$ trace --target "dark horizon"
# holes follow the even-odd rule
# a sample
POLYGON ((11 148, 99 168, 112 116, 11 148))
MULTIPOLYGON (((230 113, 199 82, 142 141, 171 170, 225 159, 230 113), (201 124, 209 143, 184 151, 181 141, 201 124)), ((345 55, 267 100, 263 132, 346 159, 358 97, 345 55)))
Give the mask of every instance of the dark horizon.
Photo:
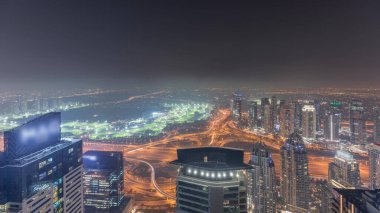
POLYGON ((256 1, 252 2, 198 1, 93 1, 64 1, 60 2, 42 1, 34 2, 0 1, 0 82, 2 90, 21 88, 25 89, 111 87, 146 86, 227 86, 232 87, 243 86, 276 88, 281 87, 376 87, 380 74, 379 70, 380 46, 380 2, 376 1, 256 1))

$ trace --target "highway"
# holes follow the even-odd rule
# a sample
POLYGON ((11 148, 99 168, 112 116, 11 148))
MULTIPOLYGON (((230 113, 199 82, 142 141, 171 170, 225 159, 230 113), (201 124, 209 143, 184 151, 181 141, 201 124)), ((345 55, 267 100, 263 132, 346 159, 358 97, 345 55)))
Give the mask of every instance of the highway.
POLYGON ((145 164, 149 166, 151 171, 151 182, 156 190, 167 199, 171 199, 175 200, 176 198, 176 197, 169 194, 162 190, 161 190, 156 181, 155 172, 155 170, 152 164, 144 160, 137 159, 133 158, 123 158, 126 160, 140 162, 145 164))
MULTIPOLYGON (((170 162, 176 159, 176 150, 179 148, 186 148, 204 146, 233 147, 245 149, 245 162, 249 161, 250 154, 249 154, 252 144, 260 140, 271 148, 276 167, 276 174, 278 178, 280 170, 280 159, 279 150, 283 143, 283 139, 275 138, 270 135, 259 135, 239 129, 229 119, 230 111, 222 108, 209 122, 208 128, 203 131, 193 133, 179 134, 175 132, 171 132, 164 138, 147 144, 137 145, 115 144, 84 142, 84 150, 123 151, 125 160, 142 163, 146 165, 150 168, 150 181, 146 180, 142 182, 136 183, 132 181, 128 183, 128 187, 133 190, 138 197, 141 208, 157 207, 158 199, 161 199, 161 206, 173 204, 175 197, 175 180, 177 173, 177 167, 170 164, 170 162), (141 189, 143 188, 150 188, 158 193, 152 193, 141 189)), ((311 178, 322 179, 327 179, 328 164, 333 161, 333 153, 314 149, 308 150, 309 168, 309 173, 311 178)), ((359 161, 360 164, 361 176, 364 183, 368 180, 368 166, 365 159, 359 161)), ((145 176, 137 171, 131 170, 129 175, 142 180, 145 176)), ((133 168, 139 168, 135 164, 133 168)))

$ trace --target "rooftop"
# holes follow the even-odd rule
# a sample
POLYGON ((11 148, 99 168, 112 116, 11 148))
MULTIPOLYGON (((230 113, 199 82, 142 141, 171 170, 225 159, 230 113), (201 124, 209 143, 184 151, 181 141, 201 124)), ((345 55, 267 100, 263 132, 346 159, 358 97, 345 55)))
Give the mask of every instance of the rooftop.
POLYGON ((226 148, 216 147, 202 147, 198 148, 177 149, 177 160, 170 162, 173 164, 183 166, 191 166, 201 168, 205 168, 210 170, 214 170, 227 169, 231 170, 248 169, 252 167, 244 162, 244 151, 239 149, 226 148))

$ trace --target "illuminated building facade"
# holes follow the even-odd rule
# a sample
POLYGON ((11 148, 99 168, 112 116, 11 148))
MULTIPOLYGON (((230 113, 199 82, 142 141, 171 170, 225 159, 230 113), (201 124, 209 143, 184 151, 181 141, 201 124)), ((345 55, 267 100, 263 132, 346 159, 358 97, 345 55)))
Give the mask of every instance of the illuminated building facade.
POLYGON ((247 204, 249 212, 258 213, 276 213, 276 205, 275 198, 276 194, 275 173, 274 161, 273 160, 271 154, 263 143, 257 143, 254 144, 251 154, 250 165, 254 168, 247 171, 247 204))
POLYGON ((369 163, 369 185, 370 189, 380 189, 380 144, 378 143, 374 143, 376 144, 371 144, 368 149, 369 163))
POLYGON ((284 144, 281 148, 280 152, 281 156, 281 173, 280 178, 281 190, 281 194, 282 198, 285 203, 285 209, 296 212, 307 212, 309 208, 310 194, 310 183, 308 169, 308 164, 307 153, 302 137, 296 132, 291 134, 284 144))
POLYGON ((295 108, 294 110, 294 105, 290 103, 284 103, 280 108, 280 114, 279 118, 280 128, 280 135, 284 137, 286 137, 294 132, 294 114, 295 108))
POLYGON ((274 132, 276 128, 277 120, 277 97, 273 96, 271 97, 270 114, 270 129, 271 131, 269 132, 274 132))
POLYGON ((316 111, 314 106, 312 105, 304 105, 302 109, 302 136, 305 138, 311 139, 315 139, 316 135, 316 111))
POLYGON ((247 169, 253 168, 244 162, 244 154, 243 150, 214 147, 203 147, 201 148, 177 149, 177 156, 179 158, 171 163, 179 166, 177 181, 176 210, 177 213, 202 212, 216 213, 217 212, 238 212, 243 213, 247 212, 247 196, 246 187, 247 187, 245 174, 247 169))
POLYGON ((6 148, 4 153, 5 157, 1 163, 0 168, 0 212, 56 212, 60 213, 69 212, 83 212, 83 180, 82 175, 83 171, 82 162, 82 140, 61 140, 60 135, 60 113, 49 113, 25 124, 8 131, 4 132, 5 138, 6 148))
POLYGON ((316 131, 320 131, 321 129, 321 121, 322 117, 321 112, 321 104, 320 100, 314 100, 314 106, 316 114, 316 131))
POLYGON ((269 124, 270 108, 270 103, 269 98, 263 97, 265 98, 261 98, 260 107, 260 117, 261 127, 265 129, 268 129, 269 124), (267 126, 267 127, 264 126, 268 125, 267 126))
POLYGON ((341 119, 341 114, 339 111, 332 109, 331 109, 326 112, 326 114, 324 124, 324 136, 326 140, 333 141, 338 141, 339 139, 339 134, 341 119))
POLYGON ((269 105, 265 105, 263 108, 262 106, 263 112, 262 122, 264 130, 268 133, 270 133, 274 130, 273 129, 271 118, 271 106, 269 105))
POLYGON ((340 150, 338 150, 335 156, 334 161, 334 162, 329 163, 329 165, 328 178, 330 182, 334 180, 338 182, 346 183, 353 187, 357 188, 360 187, 360 173, 359 164, 354 160, 353 155, 347 152, 340 150))
POLYGON ((248 117, 249 127, 252 129, 256 129, 258 126, 258 115, 257 102, 255 101, 250 100, 249 102, 248 100, 248 117))
POLYGON ((375 143, 376 143, 380 142, 380 108, 379 106, 375 106, 377 107, 374 107, 373 116, 374 128, 373 139, 375 143))
POLYGON ((88 151, 83 155, 84 175, 84 203, 86 212, 122 212, 125 205, 125 201, 123 189, 124 189, 124 181, 123 152, 117 152, 93 151, 88 151))
POLYGON ((299 101, 295 101, 294 104, 294 130, 301 130, 302 126, 302 107, 303 107, 301 103, 299 101))
POLYGON ((353 101, 350 105, 349 113, 350 117, 350 139, 353 144, 357 144, 362 145, 365 143, 366 136, 365 138, 365 127, 364 110, 363 103, 359 101, 353 101))
POLYGON ((235 121, 240 121, 242 117, 242 102, 243 96, 240 92, 236 92, 233 94, 232 111, 233 117, 235 121))

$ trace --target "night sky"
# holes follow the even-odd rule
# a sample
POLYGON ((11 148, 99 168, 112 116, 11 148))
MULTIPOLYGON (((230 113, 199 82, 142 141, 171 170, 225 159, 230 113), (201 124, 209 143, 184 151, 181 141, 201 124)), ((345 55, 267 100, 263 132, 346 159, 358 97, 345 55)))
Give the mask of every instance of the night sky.
POLYGON ((231 84, 255 86, 282 87, 317 86, 378 86, 380 76, 380 1, 354 0, 325 0, 237 1, 157 0, 91 1, 42 0, 38 1, 0 0, 0 80, 1 88, 8 86, 18 87, 25 86, 49 86, 56 85, 72 87, 111 86, 127 86, 136 83, 143 85, 174 83, 180 85, 215 84, 224 85, 231 84))

